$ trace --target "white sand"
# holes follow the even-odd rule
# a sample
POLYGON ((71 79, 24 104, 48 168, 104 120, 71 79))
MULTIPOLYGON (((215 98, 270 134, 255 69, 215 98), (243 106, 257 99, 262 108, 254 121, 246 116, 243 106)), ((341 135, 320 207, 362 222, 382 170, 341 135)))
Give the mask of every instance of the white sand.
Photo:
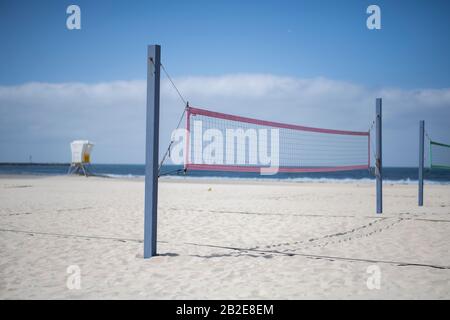
POLYGON ((450 298, 450 186, 426 185, 425 207, 417 207, 417 187, 413 185, 385 185, 384 215, 375 215, 374 185, 369 183, 353 184, 295 183, 187 181, 161 180, 158 229, 160 256, 147 260, 143 260, 143 180, 67 177, 3 177, 0 182, 0 299, 103 298, 198 299, 236 299, 383 298, 450 298), (81 288, 69 290, 66 285, 69 275, 66 271, 70 265, 77 265, 81 271, 81 288), (374 265, 380 269, 380 289, 369 289, 366 284, 369 274, 367 268, 374 265))

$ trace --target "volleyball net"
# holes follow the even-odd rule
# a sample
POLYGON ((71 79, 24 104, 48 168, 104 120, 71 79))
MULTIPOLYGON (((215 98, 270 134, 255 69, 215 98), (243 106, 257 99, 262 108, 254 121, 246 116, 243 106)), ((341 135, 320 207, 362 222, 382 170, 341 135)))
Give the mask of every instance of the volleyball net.
POLYGON ((450 169, 450 145, 442 143, 437 142, 430 140, 430 166, 433 170, 433 168, 444 169, 450 169))
POLYGON ((186 123, 185 154, 184 165, 186 170, 257 172, 272 174, 279 172, 325 172, 368 169, 370 165, 370 132, 316 128, 262 120, 221 113, 198 108, 186 107, 186 123))

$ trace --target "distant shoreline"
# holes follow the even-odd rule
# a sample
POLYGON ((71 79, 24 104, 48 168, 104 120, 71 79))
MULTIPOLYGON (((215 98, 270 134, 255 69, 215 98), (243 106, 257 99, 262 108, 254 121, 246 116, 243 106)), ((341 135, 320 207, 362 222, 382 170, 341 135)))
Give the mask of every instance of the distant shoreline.
MULTIPOLYGON (((0 162, 0 166, 12 165, 19 166, 33 165, 40 166, 68 166, 72 163, 69 162, 65 163, 54 162, 56 163, 46 162, 0 162)), ((111 166, 145 166, 145 163, 129 163, 131 164, 125 163, 90 163, 90 165, 111 166)), ((411 169, 415 170, 418 168, 415 166, 383 166, 383 169, 411 169)), ((180 165, 166 164, 163 166, 172 167, 183 167, 180 165)), ((431 169, 426 166, 425 169, 431 169)), ((375 167, 371 166, 372 170, 375 167)))
MULTIPOLYGON (((375 178, 373 172, 368 170, 357 170, 341 172, 313 173, 293 174, 285 173, 281 173, 271 176, 263 176, 253 173, 209 171, 193 171, 183 172, 181 166, 167 165, 163 167, 161 176, 166 176, 170 179, 182 179, 187 177, 197 179, 207 179, 248 180, 291 180, 297 182, 319 182, 323 183, 334 182, 372 182, 375 178)), ((71 163, 55 162, 0 162, 0 175, 35 175, 44 176, 66 175, 71 163)), ((90 171, 93 175, 112 178, 141 179, 145 177, 145 164, 105 164, 95 163, 89 165, 90 171)), ((407 168, 385 167, 383 174, 384 183, 407 184, 417 184, 418 174, 417 168, 407 168)), ((425 169, 425 180, 427 184, 443 184, 450 185, 450 170, 425 169)))
POLYGON ((27 166, 31 165, 38 166, 70 166, 70 163, 43 163, 25 162, 0 162, 0 166, 27 166))

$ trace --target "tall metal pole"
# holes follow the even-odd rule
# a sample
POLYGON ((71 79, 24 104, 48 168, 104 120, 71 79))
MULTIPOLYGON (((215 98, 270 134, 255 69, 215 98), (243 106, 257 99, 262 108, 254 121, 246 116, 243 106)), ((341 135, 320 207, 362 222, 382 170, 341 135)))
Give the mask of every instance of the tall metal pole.
POLYGON ((146 122, 146 148, 145 181, 145 206, 144 229, 144 258, 149 258, 157 254, 157 212, 158 190, 158 171, 159 149, 159 120, 160 98, 160 54, 161 50, 159 45, 148 45, 147 72, 147 99, 146 122))
POLYGON ((420 121, 419 142, 419 159, 418 178, 419 182, 418 199, 418 204, 419 206, 423 206, 423 188, 424 184, 423 180, 424 160, 424 140, 425 124, 423 120, 420 121))
POLYGON ((377 97, 376 102, 376 162, 375 166, 376 178, 376 210, 377 214, 381 214, 383 209, 382 208, 382 99, 377 97))

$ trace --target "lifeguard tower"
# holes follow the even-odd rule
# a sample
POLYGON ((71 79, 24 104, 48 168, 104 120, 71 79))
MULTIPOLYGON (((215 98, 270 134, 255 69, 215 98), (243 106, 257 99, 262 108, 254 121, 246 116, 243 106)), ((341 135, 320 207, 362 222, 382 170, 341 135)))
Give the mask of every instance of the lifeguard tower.
POLYGON ((92 175, 88 168, 90 164, 90 157, 94 144, 86 140, 76 140, 71 143, 71 151, 72 153, 71 164, 68 171, 68 174, 83 174, 87 177, 88 175, 92 175))

